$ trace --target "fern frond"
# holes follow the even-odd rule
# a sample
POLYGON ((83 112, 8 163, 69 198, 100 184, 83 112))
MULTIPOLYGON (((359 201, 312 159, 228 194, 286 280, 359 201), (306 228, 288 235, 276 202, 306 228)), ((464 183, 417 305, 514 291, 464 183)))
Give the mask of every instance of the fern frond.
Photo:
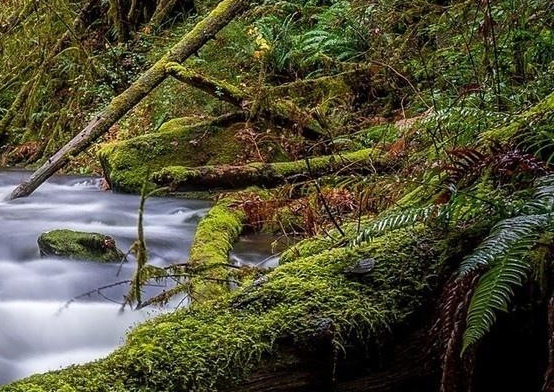
POLYGON ((429 206, 416 208, 412 208, 396 212, 376 219, 362 231, 358 235, 353 242, 354 247, 355 246, 370 240, 377 235, 383 234, 388 231, 405 227, 427 220, 430 216, 438 214, 441 207, 434 205, 429 206))
POLYGON ((522 206, 522 213, 549 213, 554 212, 554 175, 547 175, 536 180, 535 192, 531 200, 522 206))
POLYGON ((463 337, 462 353, 470 346, 480 340, 490 329, 496 320, 497 311, 507 311, 509 303, 514 294, 514 288, 520 286, 526 278, 530 268, 527 259, 532 248, 536 246, 542 235, 547 230, 553 230, 554 226, 554 175, 547 175, 535 181, 535 191, 533 197, 520 208, 516 216, 502 220, 494 225, 488 237, 468 256, 462 262, 459 271, 460 276, 463 277, 481 267, 490 268, 479 280, 468 309, 466 330, 463 337))
POLYGON ((529 251, 536 243, 538 236, 531 235, 520 239, 517 244, 488 271, 480 278, 469 306, 466 322, 467 326, 463 336, 462 354, 467 348, 481 339, 490 329, 496 320, 497 311, 507 311, 509 303, 514 294, 513 288, 521 285, 529 270, 529 266, 524 260, 529 251))
POLYGON ((552 221, 552 216, 549 214, 535 214, 518 216, 502 220, 492 227, 491 232, 475 250, 475 251, 464 259, 461 264, 459 270, 460 276, 475 270, 480 267, 492 265, 501 257, 511 251, 510 250, 529 237, 538 237, 542 229, 552 221))

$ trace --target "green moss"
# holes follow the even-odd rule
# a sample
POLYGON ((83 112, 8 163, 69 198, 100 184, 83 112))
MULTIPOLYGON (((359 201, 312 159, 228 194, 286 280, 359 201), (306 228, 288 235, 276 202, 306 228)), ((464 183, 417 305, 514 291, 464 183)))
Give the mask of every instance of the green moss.
POLYGON ((188 126, 183 126, 183 121, 173 120, 162 126, 163 131, 141 136, 124 141, 108 144, 101 149, 98 154, 105 174, 114 190, 126 192, 139 192, 143 182, 147 178, 148 174, 165 166, 177 164, 189 166, 217 163, 231 163, 240 152, 241 148, 234 140, 234 129, 217 127, 205 123, 188 126))
POLYGON ((212 278, 224 282, 230 276, 227 265, 229 261, 229 253, 241 233, 245 215, 242 210, 232 207, 232 200, 222 198, 199 223, 190 252, 188 263, 195 270, 203 271, 198 279, 193 279, 193 283, 196 297, 212 297, 226 290, 221 284, 211 284, 212 278))
POLYGON ((63 229, 65 230, 53 230, 42 234, 38 239, 39 250, 42 256, 53 256, 77 260, 107 262, 119 262, 124 259, 125 255, 116 247, 115 242, 111 237, 98 233, 81 232, 63 229))
POLYGON ((320 332, 322 320, 333 325, 335 342, 341 345, 374 343, 390 333, 391 327, 405 322, 419 309, 432 288, 437 267, 437 257, 433 233, 421 228, 389 233, 357 249, 341 247, 328 249, 310 256, 293 258, 267 275, 267 281, 263 284, 246 287, 214 302, 197 304, 150 321, 137 327, 129 336, 125 345, 107 358, 91 364, 31 377, 8 386, 0 387, 0 391, 13 392, 28 391, 30 385, 52 391, 64 384, 82 392, 105 391, 108 384, 115 391, 224 391, 243 380, 265 359, 278 358, 279 348, 285 337, 297 347, 309 347, 320 332), (345 275, 344 270, 361 259, 368 257, 375 258, 375 266, 364 282, 352 281, 345 275))
POLYGON ((488 144, 492 144, 500 142, 505 143, 512 141, 523 131, 524 131, 530 127, 536 127, 545 117, 549 123, 552 119, 550 117, 554 111, 554 93, 551 93, 537 104, 517 116, 515 120, 511 121, 507 126, 501 127, 484 132, 481 136, 481 140, 488 144))
POLYGON ((280 85, 269 89, 265 94, 265 99, 269 100, 282 99, 290 99, 295 102, 298 106, 305 107, 317 107, 321 111, 332 111, 329 109, 342 106, 346 102, 352 101, 356 93, 360 87, 360 82, 369 77, 371 71, 367 69, 362 68, 352 71, 348 71, 333 75, 310 79, 306 79, 280 85))

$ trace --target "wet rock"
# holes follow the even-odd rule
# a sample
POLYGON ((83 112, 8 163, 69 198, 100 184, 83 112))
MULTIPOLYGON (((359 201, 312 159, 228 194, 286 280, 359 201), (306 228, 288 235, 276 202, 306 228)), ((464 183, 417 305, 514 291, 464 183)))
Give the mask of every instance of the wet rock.
POLYGON ((41 234, 37 241, 41 257, 58 257, 76 260, 104 262, 119 262, 124 259, 125 254, 116 247, 115 241, 112 237, 98 233, 81 232, 63 229, 65 230, 54 230, 41 234))

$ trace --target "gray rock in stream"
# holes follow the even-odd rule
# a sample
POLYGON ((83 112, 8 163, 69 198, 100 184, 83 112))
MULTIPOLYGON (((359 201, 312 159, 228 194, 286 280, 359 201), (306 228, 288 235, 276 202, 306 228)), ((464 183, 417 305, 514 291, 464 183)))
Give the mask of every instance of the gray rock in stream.
POLYGON ((102 262, 106 263, 113 262, 120 262, 125 258, 125 254, 116 247, 115 241, 112 237, 98 233, 81 232, 64 229, 65 230, 53 230, 48 232, 42 233, 37 240, 41 257, 57 257, 77 260, 102 262))

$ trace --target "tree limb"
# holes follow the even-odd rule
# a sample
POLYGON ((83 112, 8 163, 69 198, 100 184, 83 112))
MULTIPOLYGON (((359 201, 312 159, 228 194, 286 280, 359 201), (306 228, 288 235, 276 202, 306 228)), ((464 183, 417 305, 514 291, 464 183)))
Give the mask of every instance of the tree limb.
POLYGON ((248 113, 250 117, 258 116, 267 119, 274 120, 282 124, 298 128, 304 136, 313 139, 328 135, 322 126, 311 114, 297 106, 292 101, 281 99, 263 99, 255 105, 252 104, 255 100, 253 96, 244 90, 224 81, 211 79, 177 63, 168 63, 166 67, 168 74, 172 76, 176 79, 184 83, 197 88, 215 97, 223 100, 242 109, 248 113))

